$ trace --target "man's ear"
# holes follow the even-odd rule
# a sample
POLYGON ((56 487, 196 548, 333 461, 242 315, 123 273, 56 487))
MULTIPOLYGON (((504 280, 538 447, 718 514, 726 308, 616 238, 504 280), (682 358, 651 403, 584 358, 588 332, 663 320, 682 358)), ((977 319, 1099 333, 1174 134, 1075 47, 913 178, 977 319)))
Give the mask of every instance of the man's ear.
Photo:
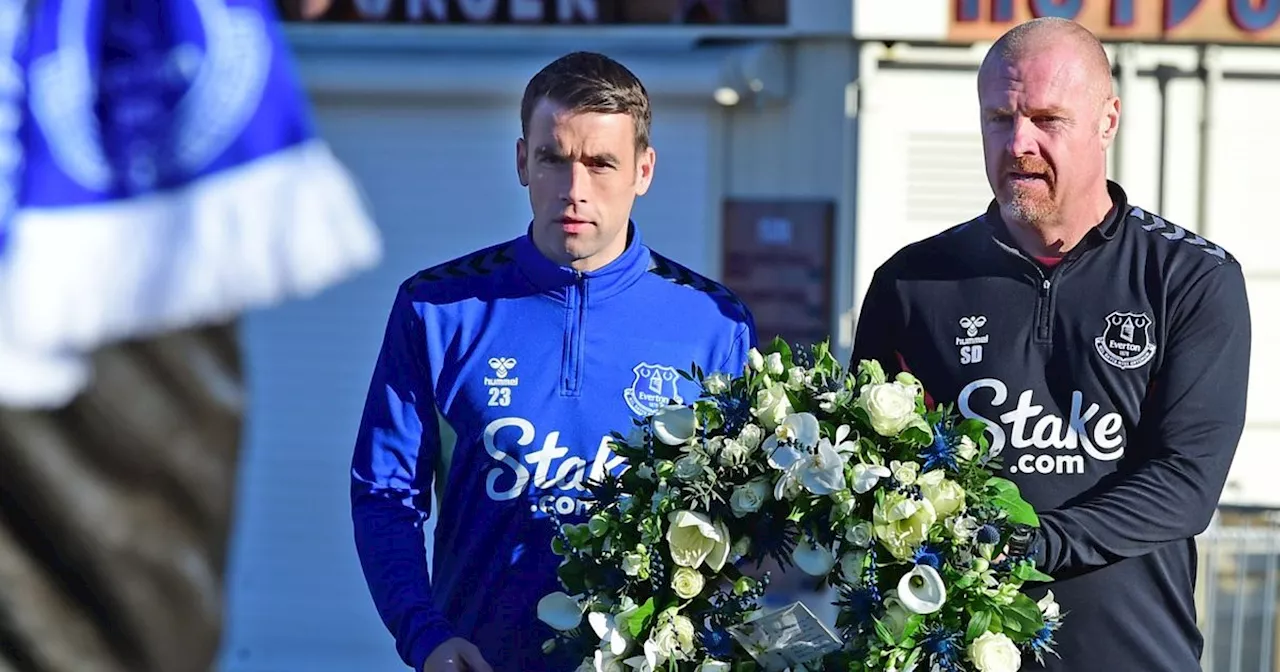
POLYGON ((518 138, 516 142, 516 167, 519 180, 521 185, 525 187, 529 187, 529 178, 527 166, 527 144, 524 138, 518 138))
POLYGON ((636 178, 636 195, 641 196, 646 193, 652 181, 656 162, 656 150, 651 146, 637 153, 636 178))
POLYGON ((1099 124, 1099 130, 1104 150, 1110 148, 1118 133, 1121 111, 1121 100, 1117 97, 1113 96, 1105 102, 1099 124))

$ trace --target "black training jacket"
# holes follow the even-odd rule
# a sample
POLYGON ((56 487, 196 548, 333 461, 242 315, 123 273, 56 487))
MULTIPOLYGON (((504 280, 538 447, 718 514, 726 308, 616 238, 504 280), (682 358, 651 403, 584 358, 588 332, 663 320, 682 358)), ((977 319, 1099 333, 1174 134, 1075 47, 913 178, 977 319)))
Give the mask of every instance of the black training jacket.
POLYGON ((891 375, 906 368, 919 377, 935 402, 952 402, 968 417, 984 419, 1007 472, 1042 517, 1037 549, 1042 569, 1057 580, 1028 591, 1038 599, 1050 588, 1067 617, 1056 637, 1059 659, 1049 656, 1044 669, 1024 657, 1024 669, 1118 672, 1199 672, 1203 645, 1193 604, 1197 554, 1193 537, 1205 529, 1215 511, 1244 424, 1251 341, 1250 315, 1241 267, 1225 249, 1130 203, 1118 184, 1107 184, 1115 205, 1111 214, 1055 267, 1044 267, 1013 244, 994 204, 980 217, 904 248, 876 270, 859 318, 851 363, 876 358, 891 375))

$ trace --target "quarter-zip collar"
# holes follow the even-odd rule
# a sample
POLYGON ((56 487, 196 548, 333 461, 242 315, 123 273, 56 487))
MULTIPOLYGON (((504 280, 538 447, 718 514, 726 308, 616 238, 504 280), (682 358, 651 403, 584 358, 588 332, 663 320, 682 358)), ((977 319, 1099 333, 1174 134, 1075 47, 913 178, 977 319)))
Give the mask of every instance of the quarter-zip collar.
POLYGON ((616 294, 631 286, 648 271, 650 263, 650 253, 643 243, 638 227, 632 222, 628 222, 628 244, 620 256, 597 270, 584 272, 555 263, 540 252, 533 241, 531 224, 524 235, 515 241, 513 253, 516 264, 537 290, 562 301, 567 300, 574 287, 584 282, 589 288, 588 305, 593 304, 616 294))
MULTIPOLYGON (((1108 179, 1106 187, 1114 205, 1099 224, 1088 231, 1082 240, 1066 255, 1068 259, 1076 258, 1088 250, 1113 240, 1121 229, 1130 208, 1126 193, 1120 185, 1108 179)), ((1001 216, 998 202, 993 199, 990 203, 983 219, 991 229, 991 233, 1000 247, 1013 251, 1024 257, 1031 257, 1019 248, 1009 232, 1008 225, 1001 216)))

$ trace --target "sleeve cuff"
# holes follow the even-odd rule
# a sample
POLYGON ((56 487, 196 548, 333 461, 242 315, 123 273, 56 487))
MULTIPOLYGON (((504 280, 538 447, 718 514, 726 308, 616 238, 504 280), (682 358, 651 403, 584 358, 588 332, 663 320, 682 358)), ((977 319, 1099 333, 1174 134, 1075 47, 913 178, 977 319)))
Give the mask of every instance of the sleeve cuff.
POLYGON ((411 666, 415 672, 422 672, 426 661, 441 644, 456 636, 450 628, 437 627, 424 632, 410 648, 408 658, 405 662, 411 666))

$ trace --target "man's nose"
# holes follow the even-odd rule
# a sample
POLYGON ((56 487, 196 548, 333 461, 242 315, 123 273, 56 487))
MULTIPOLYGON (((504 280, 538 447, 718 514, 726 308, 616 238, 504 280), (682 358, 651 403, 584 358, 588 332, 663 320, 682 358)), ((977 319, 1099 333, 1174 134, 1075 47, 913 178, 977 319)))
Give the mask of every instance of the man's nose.
POLYGON ((1035 138, 1037 131, 1036 127, 1028 117, 1019 115, 1014 117, 1011 126, 1007 149, 1012 156, 1022 156, 1036 153, 1036 142, 1035 138))
POLYGON ((589 168, 581 162, 575 161, 569 163, 562 185, 561 199, 568 203, 585 202, 589 196, 590 182, 589 168))

